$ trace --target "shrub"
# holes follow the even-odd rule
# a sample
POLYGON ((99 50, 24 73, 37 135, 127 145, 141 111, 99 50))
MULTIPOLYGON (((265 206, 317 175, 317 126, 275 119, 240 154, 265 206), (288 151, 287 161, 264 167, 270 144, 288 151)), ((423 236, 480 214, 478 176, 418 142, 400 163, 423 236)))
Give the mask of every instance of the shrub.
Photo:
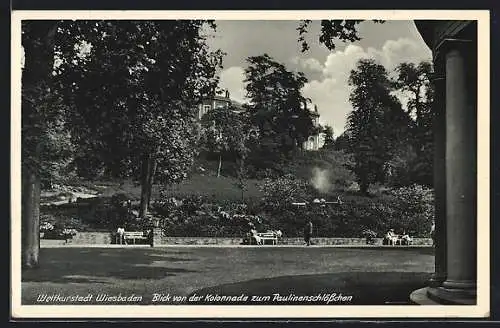
POLYGON ((290 206, 293 202, 299 202, 310 198, 313 191, 311 187, 303 180, 297 179, 290 175, 287 175, 283 177, 275 179, 265 179, 263 184, 261 186, 261 190, 264 194, 264 204, 265 208, 273 212, 290 206))
POLYGON ((391 190, 389 193, 395 200, 394 208, 397 212, 397 216, 393 218, 392 224, 395 230, 403 230, 415 236, 427 236, 434 219, 434 195, 433 190, 427 188, 419 185, 411 185, 413 186, 399 188, 391 190))
POLYGON ((306 220, 311 218, 314 226, 314 235, 318 237, 361 237, 366 230, 372 231, 377 235, 383 235, 388 229, 393 228, 398 232, 405 231, 415 237, 426 237, 433 218, 433 202, 432 191, 417 186, 415 187, 398 189, 376 197, 354 196, 342 195, 343 204, 310 204, 302 208, 295 208, 289 205, 281 207, 273 212, 267 212, 266 215, 270 217, 269 221, 281 229, 288 236, 301 236, 306 220))
MULTIPOLYGON (((388 190, 371 197, 362 196, 345 192, 340 195, 344 203, 339 204, 310 204, 300 208, 292 205, 293 202, 310 200, 315 197, 320 197, 314 189, 303 180, 288 176, 277 179, 267 179, 261 186, 264 195, 263 199, 248 199, 244 205, 238 200, 227 200, 221 201, 211 197, 192 194, 180 199, 165 194, 153 202, 150 208, 152 216, 160 219, 161 226, 169 236, 203 237, 243 237, 250 229, 250 222, 258 231, 273 230, 281 230, 285 237, 301 237, 307 219, 313 219, 314 237, 366 237, 366 231, 371 231, 379 236, 383 236, 388 229, 394 228, 398 234, 404 230, 413 237, 427 237, 434 216, 433 191, 417 185, 408 187, 388 190)), ((110 231, 115 231, 117 225, 127 223, 126 230, 140 230, 147 222, 127 216, 127 209, 122 202, 125 198, 120 196, 112 198, 101 197, 83 200, 79 203, 42 207, 41 232, 50 231, 49 224, 54 225, 64 222, 64 228, 73 228, 79 231, 104 229, 110 231)), ((337 195, 322 195, 326 198, 335 199, 337 195)))
POLYGON ((132 214, 131 216, 124 201, 128 198, 121 195, 111 197, 100 197, 81 199, 76 203, 72 203, 59 205, 41 206, 42 219, 52 224, 56 223, 63 226, 76 229, 79 231, 97 231, 101 230, 114 231, 118 225, 126 225, 128 230, 142 229, 145 220, 137 220, 132 214))

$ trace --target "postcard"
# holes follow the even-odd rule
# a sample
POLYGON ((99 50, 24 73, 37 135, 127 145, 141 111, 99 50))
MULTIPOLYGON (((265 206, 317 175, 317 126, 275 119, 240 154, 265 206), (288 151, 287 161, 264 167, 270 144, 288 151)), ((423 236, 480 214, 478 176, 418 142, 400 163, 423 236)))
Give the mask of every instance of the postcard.
POLYGON ((12 11, 11 206, 11 310, 13 318, 153 318, 157 319, 300 318, 483 318, 489 316, 490 269, 489 242, 489 12, 484 10, 264 11, 12 11))

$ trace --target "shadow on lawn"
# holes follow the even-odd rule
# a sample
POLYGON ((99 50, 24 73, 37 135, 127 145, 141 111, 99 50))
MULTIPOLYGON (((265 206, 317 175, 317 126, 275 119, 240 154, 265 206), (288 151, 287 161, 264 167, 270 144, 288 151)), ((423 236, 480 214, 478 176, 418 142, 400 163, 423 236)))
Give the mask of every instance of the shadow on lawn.
POLYGON ((210 304, 271 305, 327 305, 324 300, 314 301, 285 301, 285 298, 274 300, 274 294, 279 294, 282 298, 290 295, 303 296, 312 296, 337 293, 335 295, 352 296, 351 300, 337 301, 331 301, 328 305, 403 305, 410 304, 409 296, 412 291, 424 287, 431 274, 424 272, 342 272, 338 273, 289 276, 284 276, 266 279, 260 279, 216 286, 201 289, 194 292, 190 295, 202 296, 199 302, 187 302, 187 304, 206 305, 210 304), (243 294, 249 296, 247 301, 237 302, 212 302, 204 298, 209 295, 239 296, 243 294), (262 300, 258 302, 252 301, 252 295, 262 300), (270 296, 270 300, 265 299, 270 296))
POLYGON ((85 283, 108 284, 108 279, 131 280, 138 280, 159 279, 170 276, 175 276, 182 273, 198 272, 198 271, 181 268, 170 267, 170 264, 194 261, 197 259, 183 257, 187 252, 176 252, 160 250, 128 249, 96 249, 88 250, 62 249, 42 249, 40 256, 42 262, 39 268, 22 271, 22 282, 85 283))

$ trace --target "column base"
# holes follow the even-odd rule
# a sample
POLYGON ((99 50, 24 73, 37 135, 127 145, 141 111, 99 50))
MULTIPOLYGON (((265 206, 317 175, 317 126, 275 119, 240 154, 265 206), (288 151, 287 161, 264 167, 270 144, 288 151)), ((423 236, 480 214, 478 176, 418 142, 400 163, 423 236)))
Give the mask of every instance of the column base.
POLYGON ((477 302, 476 291, 475 289, 453 289, 444 287, 440 287, 434 288, 430 287, 428 291, 429 297, 434 300, 441 304, 458 305, 476 305, 477 302))
POLYGON ((411 301, 416 304, 423 305, 477 305, 476 289, 451 289, 443 287, 426 287, 421 289, 414 291, 410 296, 411 301))
POLYGON ((433 274, 427 283, 429 287, 437 287, 441 286, 446 279, 446 274, 441 274, 433 273, 433 274))
POLYGON ((432 299, 428 297, 428 291, 429 287, 425 287, 414 291, 410 294, 410 300, 413 304, 420 305, 440 305, 440 304, 432 299))

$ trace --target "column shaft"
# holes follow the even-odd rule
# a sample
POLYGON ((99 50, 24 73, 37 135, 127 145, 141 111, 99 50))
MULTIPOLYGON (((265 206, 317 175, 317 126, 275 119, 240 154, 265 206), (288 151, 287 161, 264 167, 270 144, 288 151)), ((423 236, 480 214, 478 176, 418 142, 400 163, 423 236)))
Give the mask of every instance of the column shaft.
POLYGON ((433 287, 439 286, 446 278, 446 254, 447 250, 446 243, 447 238, 446 235, 446 163, 445 159, 446 153, 446 81, 443 72, 445 68, 436 66, 444 66, 442 61, 435 61, 435 70, 439 75, 434 79, 433 122, 434 151, 433 170, 434 187, 435 195, 435 235, 434 239, 435 255, 435 271, 428 284, 433 287))
POLYGON ((477 275, 476 246, 477 235, 476 200, 477 195, 476 176, 477 139, 476 114, 476 101, 469 93, 469 88, 475 88, 475 84, 470 86, 467 80, 471 78, 468 74, 469 65, 466 52, 463 45, 459 47, 453 47, 446 54, 446 176, 447 254, 447 279, 442 285, 447 289, 471 290, 475 290, 475 283, 477 275))

